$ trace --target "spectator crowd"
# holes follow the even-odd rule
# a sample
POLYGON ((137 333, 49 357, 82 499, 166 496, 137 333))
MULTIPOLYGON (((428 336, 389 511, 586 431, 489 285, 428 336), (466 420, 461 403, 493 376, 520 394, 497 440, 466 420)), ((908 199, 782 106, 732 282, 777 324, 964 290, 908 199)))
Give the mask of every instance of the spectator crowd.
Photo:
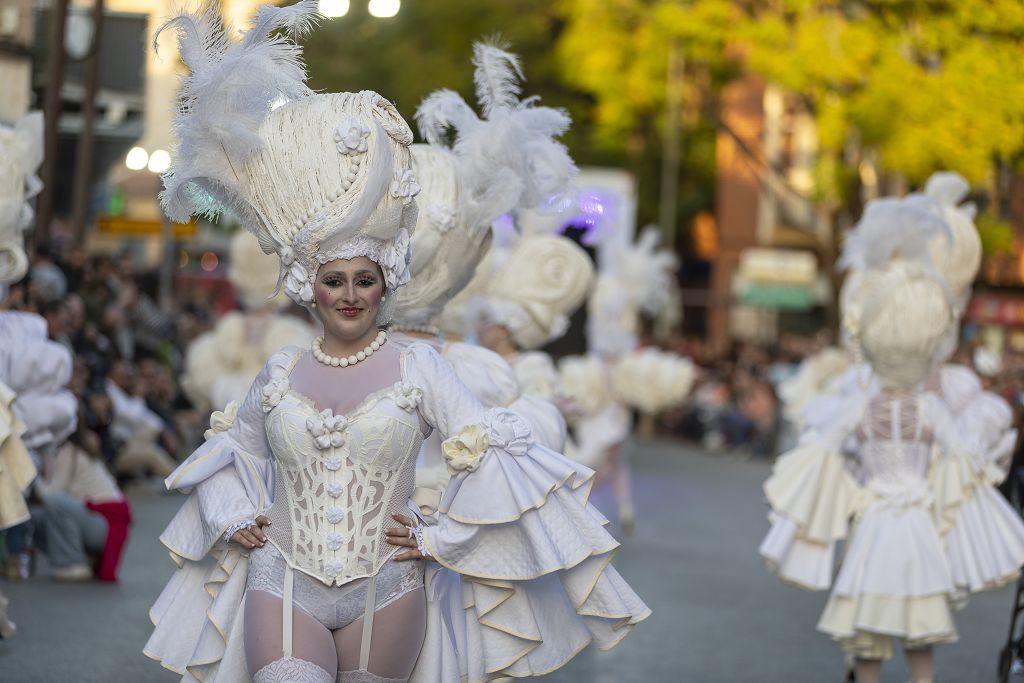
MULTIPOLYGON (((223 280, 184 281, 175 292, 173 310, 162 310, 157 303, 157 273, 137 268, 133 253, 88 255, 82 246, 61 247, 59 241, 53 249, 36 251, 29 275, 0 292, 0 314, 33 313, 45 319, 47 344, 71 361, 69 377, 59 392, 73 398, 68 430, 29 447, 39 475, 28 491, 31 520, 0 532, 0 555, 4 577, 9 580, 25 579, 44 557, 55 580, 116 580, 118 563, 130 528, 130 508, 124 489, 163 490, 162 481, 201 439, 206 416, 194 411, 179 386, 184 350, 194 337, 210 327, 219 311, 231 303, 223 280)), ((8 366, 19 362, 14 356, 8 366)))

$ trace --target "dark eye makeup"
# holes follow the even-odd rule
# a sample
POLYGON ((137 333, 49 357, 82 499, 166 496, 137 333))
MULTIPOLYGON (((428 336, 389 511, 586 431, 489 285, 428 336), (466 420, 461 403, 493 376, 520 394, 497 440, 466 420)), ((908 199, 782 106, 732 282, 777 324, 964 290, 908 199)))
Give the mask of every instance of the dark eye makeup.
MULTIPOLYGON (((367 273, 357 273, 354 282, 358 287, 365 288, 374 287, 377 283, 377 276, 367 273)), ((321 278, 322 284, 328 287, 335 287, 342 286, 345 281, 345 275, 338 273, 329 273, 321 278)))

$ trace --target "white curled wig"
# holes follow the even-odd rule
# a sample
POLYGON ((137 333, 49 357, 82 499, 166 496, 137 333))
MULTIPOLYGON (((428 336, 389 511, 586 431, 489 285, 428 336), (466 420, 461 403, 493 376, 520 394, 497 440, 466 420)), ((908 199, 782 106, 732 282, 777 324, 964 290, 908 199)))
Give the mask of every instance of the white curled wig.
POLYGON ((295 302, 311 308, 315 276, 320 264, 365 255, 380 266, 390 294, 409 280, 410 239, 416 223, 418 183, 410 161, 411 130, 391 103, 375 92, 317 94, 309 90, 297 38, 310 31, 319 18, 314 0, 305 0, 286 8, 266 6, 259 10, 253 27, 233 43, 214 2, 196 14, 181 14, 163 26, 177 31, 179 48, 190 73, 184 77, 179 109, 174 124, 178 139, 160 202, 171 219, 182 221, 194 214, 211 215, 230 210, 257 239, 264 253, 276 253, 280 260, 279 284, 295 302))

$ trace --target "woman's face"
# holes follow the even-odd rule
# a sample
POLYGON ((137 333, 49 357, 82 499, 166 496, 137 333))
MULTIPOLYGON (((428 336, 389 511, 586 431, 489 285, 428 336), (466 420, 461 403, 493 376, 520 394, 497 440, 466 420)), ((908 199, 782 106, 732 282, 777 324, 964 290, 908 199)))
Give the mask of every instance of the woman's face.
POLYGON ((323 264, 318 270, 314 290, 316 309, 324 326, 326 334, 340 341, 355 341, 367 336, 370 331, 376 329, 376 320, 384 292, 384 281, 380 267, 366 256, 361 256, 350 259, 340 259, 323 264))
POLYGON ((483 321, 477 328, 478 342, 487 349, 500 353, 506 351, 509 346, 513 345, 511 335, 508 329, 503 325, 487 321, 483 321))

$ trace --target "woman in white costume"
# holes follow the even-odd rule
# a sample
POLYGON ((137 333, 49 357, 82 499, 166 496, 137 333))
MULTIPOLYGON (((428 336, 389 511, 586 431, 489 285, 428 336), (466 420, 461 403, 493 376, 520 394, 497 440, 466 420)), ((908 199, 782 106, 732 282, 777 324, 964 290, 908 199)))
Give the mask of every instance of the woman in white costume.
POLYGON ((533 441, 528 424, 509 410, 483 408, 428 344, 397 346, 382 329, 409 274, 409 236, 416 223, 418 183, 410 163, 411 132, 392 105, 375 93, 312 94, 306 87, 298 47, 286 37, 267 37, 275 28, 303 32, 316 16, 311 1, 289 8, 263 7, 253 28, 232 45, 216 11, 173 19, 191 76, 186 78, 176 160, 165 180, 164 207, 172 218, 228 206, 281 261, 287 295, 316 312, 325 328, 310 350, 288 347, 272 355, 240 406, 214 417, 208 440, 168 480, 168 487, 192 491, 162 538, 180 567, 151 611, 155 629, 145 651, 188 680, 245 681, 418 681, 437 683, 535 675, 557 668, 590 641, 609 648, 650 612, 607 563, 616 546, 586 500, 592 473, 533 441), (442 449, 452 476, 431 527, 414 520, 413 492, 416 460, 423 438, 436 429, 444 439, 442 449), (426 558, 438 562, 460 580, 455 591, 451 586, 426 558))
POLYGON ((949 231, 933 203, 913 197, 901 200, 882 200, 869 205, 858 239, 866 240, 860 271, 859 315, 855 338, 878 386, 858 409, 836 419, 826 431, 806 433, 798 447, 780 458, 764 488, 771 507, 772 528, 759 549, 770 569, 786 581, 817 591, 830 586, 835 542, 848 537, 846 550, 829 600, 818 626, 854 657, 857 683, 879 681, 882 661, 892 656, 892 637, 902 639, 913 683, 934 681, 932 645, 957 640, 951 612, 970 592, 994 588, 1016 579, 1024 559, 1024 524, 992 486, 992 467, 971 434, 961 433, 946 401, 925 386, 956 323, 954 293, 931 264, 927 237, 949 231))
MULTIPOLYGON (((885 221, 872 220, 870 207, 845 248, 839 266, 848 270, 840 295, 844 342, 852 358, 849 368, 830 382, 819 395, 804 402, 797 423, 802 430, 819 433, 828 431, 835 422, 850 412, 859 410, 868 396, 876 392, 878 387, 869 365, 857 358, 859 350, 851 340, 859 326, 861 273, 866 255, 884 249, 892 250, 891 242, 901 234, 885 221)), ((962 432, 976 440, 975 448, 1005 474, 1016 440, 1012 409, 1001 397, 984 389, 981 380, 971 368, 946 362, 955 351, 959 337, 959 325, 953 325, 938 353, 940 362, 934 368, 924 389, 943 399, 962 432)), ((939 171, 926 182, 924 194, 909 195, 908 200, 941 217, 949 228, 948 232, 930 238, 927 247, 931 262, 947 283, 952 297, 954 313, 959 320, 965 313, 973 282, 980 267, 982 253, 980 237, 973 222, 974 206, 963 203, 970 187, 960 175, 939 171)))
POLYGON ((641 313, 656 314, 666 303, 675 256, 659 248, 656 231, 648 230, 635 243, 621 250, 609 249, 602 260, 593 292, 588 301, 587 335, 588 352, 585 356, 564 358, 560 364, 560 394, 568 399, 573 413, 573 432, 577 441, 576 459, 580 462, 596 469, 610 479, 620 523, 627 532, 634 528, 636 516, 632 492, 632 475, 623 447, 633 428, 632 409, 655 413, 681 403, 689 393, 694 380, 694 368, 687 359, 653 349, 639 350, 641 313))
POLYGON ((277 312, 288 300, 283 294, 275 292, 279 267, 276 256, 264 254, 255 238, 244 230, 239 230, 231 237, 228 277, 242 303, 243 310, 229 312, 218 320, 214 329, 196 338, 190 345, 186 354, 182 387, 197 410, 221 409, 233 400, 240 401, 272 352, 289 345, 308 346, 316 335, 310 325, 296 317, 277 312))
MULTIPOLYGON (((520 96, 521 67, 517 56, 494 44, 476 43, 473 49, 478 102, 485 116, 479 119, 457 93, 444 89, 427 96, 415 116, 423 136, 431 143, 411 145, 412 167, 422 188, 416 198, 420 209, 411 242, 410 282, 400 290, 391 328, 397 345, 419 340, 432 344, 480 402, 489 407, 507 407, 526 419, 540 443, 560 453, 565 447, 566 425, 556 406, 538 396, 524 392, 509 364, 499 355, 481 346, 441 340, 439 322, 446 305, 468 284, 491 244, 491 224, 506 212, 534 208, 536 202, 567 192, 576 167, 556 138, 570 123, 565 112, 534 106, 523 106, 520 96), (538 163, 550 171, 540 175, 533 171, 538 163), (445 132, 454 131, 454 140, 449 146, 445 132)), ((449 476, 436 432, 425 440, 418 465, 416 499, 423 513, 433 515, 449 476)))
MULTIPOLYGON (((31 219, 31 207, 25 202, 40 188, 35 172, 42 159, 42 114, 34 111, 11 127, 0 126, 0 303, 6 298, 6 286, 24 277, 28 263, 23 244, 23 232, 31 219)), ((23 494, 36 475, 36 468, 22 439, 27 427, 14 409, 15 393, 0 373, 0 531, 24 523, 30 516, 23 494)), ((8 600, 0 592, 0 638, 12 638, 15 632, 15 625, 7 617, 8 600)))
POLYGON ((590 258, 583 249, 570 239, 560 235, 535 234, 522 236, 512 246, 500 265, 486 274, 483 289, 466 304, 465 323, 481 344, 504 357, 513 367, 520 382, 526 390, 551 400, 556 397, 557 372, 550 356, 538 349, 564 335, 568 328, 569 318, 584 302, 592 287, 594 267, 590 258))
MULTIPOLYGON (((4 453, 0 458, 0 528, 12 528, 28 518, 21 494, 34 478, 36 470, 77 427, 77 400, 66 387, 71 377, 73 359, 65 347, 49 339, 47 320, 38 314, 0 309, 0 441, 4 453)), ((39 190, 39 180, 34 174, 42 158, 42 115, 37 112, 26 116, 12 128, 0 127, 0 287, 24 277, 29 263, 22 249, 22 232, 33 216, 26 200, 39 190)), ((8 537, 8 563, 22 576, 28 561, 20 546, 26 527, 18 529, 18 542, 12 542, 13 528, 8 537)), ((60 578, 65 567, 55 563, 54 575, 60 578)))

